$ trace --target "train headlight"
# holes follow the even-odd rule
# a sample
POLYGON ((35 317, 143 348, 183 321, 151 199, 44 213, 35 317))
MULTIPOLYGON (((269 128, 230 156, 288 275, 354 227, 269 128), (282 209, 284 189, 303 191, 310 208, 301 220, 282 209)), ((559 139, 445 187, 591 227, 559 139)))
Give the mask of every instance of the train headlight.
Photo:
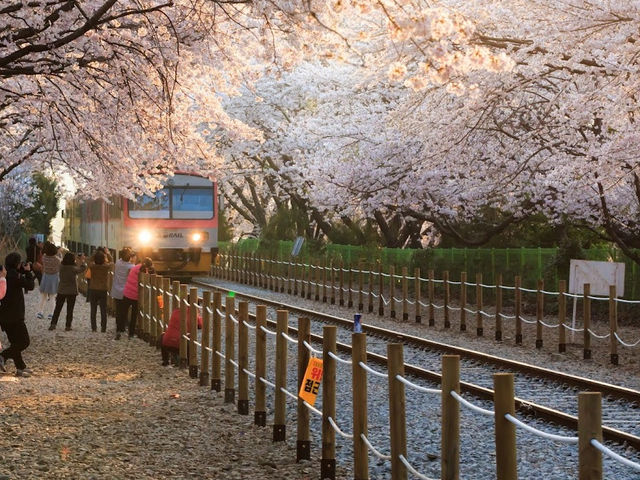
POLYGON ((200 232, 196 232, 191 235, 191 240, 196 243, 198 243, 203 240, 203 236, 200 232))
POLYGON ((148 230, 143 230, 138 233, 138 239, 142 245, 146 245, 149 244, 152 238, 152 233, 148 230))

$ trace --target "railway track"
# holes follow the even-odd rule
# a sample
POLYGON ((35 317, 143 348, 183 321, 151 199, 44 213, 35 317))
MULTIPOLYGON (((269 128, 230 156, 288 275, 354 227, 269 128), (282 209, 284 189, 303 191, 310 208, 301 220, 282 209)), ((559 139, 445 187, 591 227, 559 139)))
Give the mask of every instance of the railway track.
MULTIPOLYGON (((518 413, 556 424, 577 431, 577 392, 582 391, 600 391, 603 396, 603 435, 606 440, 628 445, 640 451, 640 391, 630 389, 487 354, 442 343, 370 325, 363 325, 363 331, 371 337, 382 339, 388 342, 402 342, 406 345, 405 353, 406 373, 436 384, 440 384, 440 358, 442 354, 459 354, 461 361, 461 391, 483 400, 493 401, 492 374, 501 371, 516 372, 516 406, 518 413)), ((340 351, 350 352, 350 338, 353 321, 342 318, 234 290, 235 294, 255 304, 262 304, 312 318, 313 340, 321 342, 320 332, 322 323, 340 326, 338 337, 340 351)), ((385 344, 370 341, 368 347, 370 361, 386 365, 385 344)), ((201 281, 192 281, 201 288, 214 288, 227 292, 231 290, 214 284, 201 281)), ((295 327, 290 330, 296 334, 295 327)))

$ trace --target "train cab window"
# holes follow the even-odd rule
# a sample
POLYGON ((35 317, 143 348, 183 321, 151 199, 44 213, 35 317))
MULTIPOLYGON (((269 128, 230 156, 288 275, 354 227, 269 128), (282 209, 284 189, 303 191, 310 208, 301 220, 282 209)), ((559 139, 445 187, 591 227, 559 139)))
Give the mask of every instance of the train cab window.
POLYGON ((153 218, 166 219, 170 218, 170 195, 168 189, 161 189, 153 196, 149 196, 145 195, 137 197, 135 201, 128 200, 129 217, 133 218, 153 218))
POLYGON ((203 188, 184 186, 186 187, 174 186, 172 189, 172 218, 177 219, 209 219, 213 218, 213 188, 203 188))

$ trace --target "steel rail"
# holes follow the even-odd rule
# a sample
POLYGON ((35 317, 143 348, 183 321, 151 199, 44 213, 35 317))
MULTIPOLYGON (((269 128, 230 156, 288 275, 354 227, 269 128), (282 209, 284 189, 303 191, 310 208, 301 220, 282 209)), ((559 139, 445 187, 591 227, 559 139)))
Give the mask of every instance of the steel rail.
MULTIPOLYGON (((525 374, 544 378, 585 390, 601 392, 605 396, 611 396, 640 403, 640 391, 630 389, 548 369, 467 349, 425 339, 411 335, 364 324, 362 326, 363 332, 401 342, 448 353, 511 369, 525 374)), ((555 424, 578 430, 578 418, 572 415, 516 397, 515 401, 516 411, 528 416, 540 418, 555 424)), ((351 328, 354 324, 350 320, 249 294, 234 291, 235 295, 249 299, 254 302, 301 313, 332 323, 351 328)), ((614 428, 603 426, 603 437, 607 440, 624 443, 640 451, 640 438, 614 428)), ((428 380, 438 385, 441 383, 441 374, 410 364, 405 364, 405 373, 428 380)), ((470 383, 460 381, 461 392, 470 393, 478 398, 493 401, 493 390, 470 383)), ((377 363, 387 365, 387 357, 367 351, 367 358, 377 363)), ((232 290, 204 282, 192 281, 194 285, 228 292, 232 290)), ((337 342, 337 350, 351 353, 351 346, 337 342)), ((322 337, 311 333, 311 340, 322 344, 322 337)), ((297 329, 289 327, 291 333, 297 335, 297 329)), ((275 325, 275 322, 268 320, 268 324, 275 325)), ((255 321, 254 314, 249 315, 255 321)))

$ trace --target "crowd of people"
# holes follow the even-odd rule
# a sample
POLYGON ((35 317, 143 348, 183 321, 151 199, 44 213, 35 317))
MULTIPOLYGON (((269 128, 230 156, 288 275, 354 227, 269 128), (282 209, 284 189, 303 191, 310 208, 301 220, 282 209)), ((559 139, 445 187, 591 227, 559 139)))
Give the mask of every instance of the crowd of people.
POLYGON ((29 241, 26 251, 26 262, 22 261, 21 253, 15 252, 8 254, 0 268, 0 327, 6 334, 9 345, 0 351, 0 371, 6 372, 6 362, 13 359, 17 376, 27 377, 33 374, 22 358, 22 353, 30 344, 29 334, 25 321, 25 309, 24 294, 35 289, 37 279, 40 296, 37 319, 50 319, 49 330, 55 330, 64 305, 66 303, 65 331, 72 330, 76 300, 79 293, 78 278, 85 274, 87 281, 87 300, 90 304, 90 324, 93 332, 97 332, 97 311, 99 306, 101 332, 107 332, 107 311, 108 277, 113 271, 113 280, 109 294, 116 302, 116 340, 120 340, 127 327, 129 339, 134 336, 138 311, 138 285, 140 273, 154 273, 153 262, 148 256, 139 262, 136 253, 131 249, 126 247, 119 252, 119 259, 114 263, 107 247, 98 247, 88 259, 81 253, 75 254, 48 241, 39 245, 33 237, 29 241), (55 297, 55 302, 49 301, 55 297))

